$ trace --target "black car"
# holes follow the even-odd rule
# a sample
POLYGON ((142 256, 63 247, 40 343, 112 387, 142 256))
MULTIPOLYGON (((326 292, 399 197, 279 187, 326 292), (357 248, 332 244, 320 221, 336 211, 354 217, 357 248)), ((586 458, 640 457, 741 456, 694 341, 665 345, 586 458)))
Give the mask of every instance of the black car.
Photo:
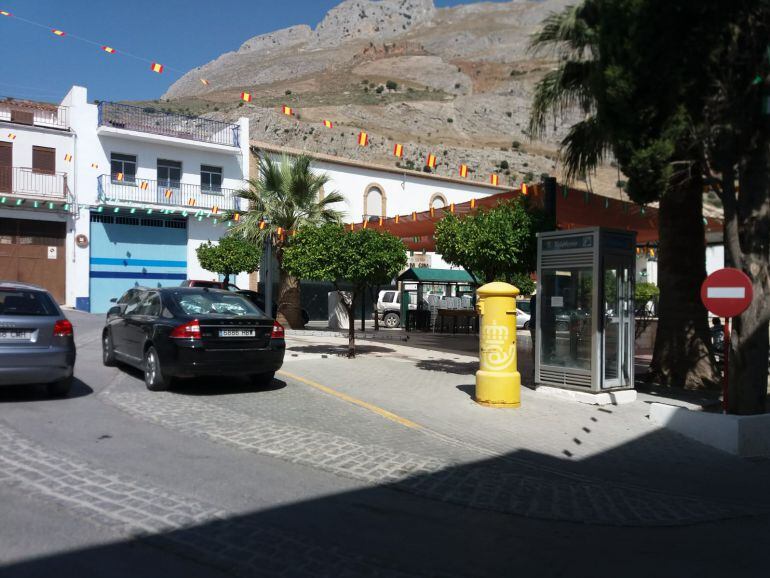
POLYGON ((143 370, 147 388, 153 391, 169 390, 174 379, 209 375, 246 377, 259 386, 268 384, 282 365, 285 351, 284 328, 242 296, 218 289, 173 287, 145 290, 140 299, 134 299, 124 308, 116 305, 109 312, 102 337, 104 365, 110 366, 120 361, 143 370))

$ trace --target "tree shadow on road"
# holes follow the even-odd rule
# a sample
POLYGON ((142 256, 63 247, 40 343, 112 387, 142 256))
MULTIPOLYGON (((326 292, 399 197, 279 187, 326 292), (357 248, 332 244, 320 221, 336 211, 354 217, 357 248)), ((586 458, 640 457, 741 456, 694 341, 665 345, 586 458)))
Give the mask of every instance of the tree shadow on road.
POLYGON ((73 381, 72 388, 66 397, 51 397, 48 393, 45 384, 37 384, 6 386, 0 386, 0 403, 15 403, 49 401, 59 401, 61 402, 86 396, 91 394, 95 391, 91 387, 76 377, 73 381))
MULTIPOLYGON (((347 357, 348 353, 348 348, 347 344, 343 345, 336 345, 318 344, 320 345, 296 346, 287 346, 286 353, 288 357, 293 353, 297 354, 302 353, 317 354, 341 357, 347 357)), ((373 345, 360 345, 356 344, 356 355, 360 355, 389 353, 393 353, 395 350, 391 348, 373 345)))
POLYGON ((423 370, 461 375, 473 375, 478 369, 479 365, 478 361, 466 362, 459 362, 447 359, 434 359, 432 360, 422 360, 417 363, 416 367, 423 370))

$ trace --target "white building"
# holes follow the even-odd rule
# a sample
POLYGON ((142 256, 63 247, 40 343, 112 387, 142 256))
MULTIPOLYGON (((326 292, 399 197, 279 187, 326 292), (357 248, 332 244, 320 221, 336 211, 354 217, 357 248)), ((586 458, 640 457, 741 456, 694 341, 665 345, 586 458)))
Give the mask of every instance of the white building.
MULTIPOLYGON (((61 303, 94 312, 105 312, 111 299, 132 286, 177 285, 186 278, 212 279, 213 274, 200 268, 194 249, 205 240, 217 241, 228 229, 216 216, 217 211, 238 209, 241 201, 233 195, 248 175, 248 119, 243 118, 236 124, 113 103, 88 104, 86 88, 74 86, 58 107, 36 103, 0 102, 0 196, 1 204, 12 208, 0 208, 1 246, 9 245, 4 254, 0 248, 0 277, 38 283, 52 290, 61 303), (36 247, 33 260, 29 245, 36 247)), ((236 282, 248 283, 245 275, 236 282)))
MULTIPOLYGON (((346 203, 338 209, 344 213, 344 221, 359 223, 368 218, 407 216, 414 211, 420 212, 469 201, 511 191, 510 187, 492 185, 467 179, 447 177, 393 166, 378 165, 329 155, 299 150, 251 140, 252 151, 257 155, 268 154, 273 160, 279 160, 285 155, 291 158, 301 154, 311 157, 313 170, 327 174, 330 179, 326 189, 339 192, 345 197, 346 203)), ((451 268, 437 254, 429 253, 425 255, 410 255, 410 265, 438 268, 451 268)), ((252 164, 253 178, 257 176, 258 162, 252 164)))

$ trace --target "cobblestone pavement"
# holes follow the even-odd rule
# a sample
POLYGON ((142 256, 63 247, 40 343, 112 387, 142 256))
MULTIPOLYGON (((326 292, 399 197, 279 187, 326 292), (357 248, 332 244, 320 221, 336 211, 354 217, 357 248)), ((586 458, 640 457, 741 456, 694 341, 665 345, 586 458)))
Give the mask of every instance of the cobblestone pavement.
POLYGON ((106 530, 116 536, 141 536, 152 543, 225 570, 249 574, 256 571, 261 576, 406 576, 410 575, 382 562, 351 555, 307 539, 256 523, 248 516, 235 516, 217 508, 98 467, 60 451, 52 452, 22 436, 17 432, 0 423, 0 484, 24 494, 28 498, 44 500, 66 508, 69 512, 106 530))
MULTIPOLYGON (((615 525, 678 525, 740 516, 756 513, 755 506, 727 503, 619 484, 611 484, 584 476, 562 472, 520 460, 504 460, 464 447, 461 459, 453 439, 428 432, 426 436, 434 441, 435 454, 427 455, 354 441, 348 437, 261 417, 220 406, 207 398, 122 390, 117 387, 107 393, 106 400, 135 416, 187 434, 198 436, 247 451, 271 456, 376 485, 387 484, 396 489, 413 493, 426 498, 535 518, 615 525)), ((403 434, 419 443, 424 441, 426 432, 407 430, 403 434)))

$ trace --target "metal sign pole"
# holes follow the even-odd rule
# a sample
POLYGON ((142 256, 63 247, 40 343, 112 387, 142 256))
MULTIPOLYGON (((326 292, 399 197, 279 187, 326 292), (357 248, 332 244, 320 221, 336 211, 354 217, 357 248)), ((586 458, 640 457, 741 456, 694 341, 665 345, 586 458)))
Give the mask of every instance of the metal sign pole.
POLYGON ((730 332, 730 317, 725 317, 725 324, 723 341, 724 349, 724 356, 725 360, 724 362, 723 385, 723 413, 728 413, 728 393, 729 371, 730 332))
POLYGON ((264 265, 265 273, 265 312, 269 317, 273 317, 272 311, 273 305, 273 278, 272 255, 272 235, 268 233, 265 245, 264 265))

